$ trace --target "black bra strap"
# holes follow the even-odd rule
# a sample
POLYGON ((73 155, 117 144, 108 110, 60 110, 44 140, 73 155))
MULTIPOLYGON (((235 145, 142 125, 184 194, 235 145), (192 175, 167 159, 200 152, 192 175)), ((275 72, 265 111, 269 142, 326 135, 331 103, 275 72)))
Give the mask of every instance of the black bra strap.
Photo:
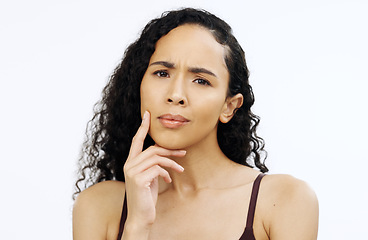
POLYGON ((262 173, 260 174, 259 174, 253 184, 253 186, 251 196, 248 213, 247 219, 246 228, 253 228, 254 217, 255 213, 256 206, 258 195, 261 179, 266 175, 262 173))
POLYGON ((121 240, 124 229, 125 222, 127 217, 127 206, 126 191, 125 194, 123 206, 121 218, 120 220, 119 231, 118 235, 117 240, 121 240))

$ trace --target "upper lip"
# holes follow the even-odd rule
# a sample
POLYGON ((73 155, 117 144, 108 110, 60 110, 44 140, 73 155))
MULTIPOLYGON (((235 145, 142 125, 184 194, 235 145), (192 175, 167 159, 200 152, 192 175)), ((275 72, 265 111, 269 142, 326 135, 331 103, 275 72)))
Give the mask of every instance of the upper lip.
POLYGON ((162 119, 172 120, 174 121, 189 122, 189 120, 182 116, 177 114, 165 114, 160 116, 157 118, 162 119))

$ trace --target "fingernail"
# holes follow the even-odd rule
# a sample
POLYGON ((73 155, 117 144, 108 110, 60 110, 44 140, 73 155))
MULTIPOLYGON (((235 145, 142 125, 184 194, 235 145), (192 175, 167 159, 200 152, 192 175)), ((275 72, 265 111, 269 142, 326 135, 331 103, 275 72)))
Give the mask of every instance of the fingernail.
POLYGON ((147 111, 145 111, 142 119, 142 121, 143 123, 146 118, 147 116, 147 111))

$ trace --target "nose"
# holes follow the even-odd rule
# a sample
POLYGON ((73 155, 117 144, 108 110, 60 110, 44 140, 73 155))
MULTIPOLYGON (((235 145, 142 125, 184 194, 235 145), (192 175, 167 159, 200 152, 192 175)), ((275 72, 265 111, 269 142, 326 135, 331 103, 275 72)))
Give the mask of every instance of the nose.
POLYGON ((185 103, 183 99, 169 98, 168 98, 167 102, 170 103, 179 104, 180 105, 184 105, 184 103, 185 103))
POLYGON ((168 94, 166 100, 167 103, 177 105, 184 106, 188 103, 186 95, 185 92, 184 80, 183 82, 182 79, 172 79, 169 89, 168 94))

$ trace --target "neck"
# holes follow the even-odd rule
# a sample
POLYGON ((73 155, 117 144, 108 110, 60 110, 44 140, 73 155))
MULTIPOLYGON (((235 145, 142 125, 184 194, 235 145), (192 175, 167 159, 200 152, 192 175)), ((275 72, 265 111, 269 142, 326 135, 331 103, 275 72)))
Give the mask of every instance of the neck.
POLYGON ((217 142, 217 138, 211 138, 215 140, 200 143, 185 149, 187 152, 185 157, 181 158, 174 158, 172 159, 185 168, 184 172, 180 173, 167 169, 173 181, 170 185, 163 186, 166 189, 170 189, 175 191, 181 195, 186 195, 197 192, 198 190, 205 189, 221 188, 223 183, 226 182, 224 179, 228 178, 234 168, 238 165, 226 157, 222 152, 217 142))

